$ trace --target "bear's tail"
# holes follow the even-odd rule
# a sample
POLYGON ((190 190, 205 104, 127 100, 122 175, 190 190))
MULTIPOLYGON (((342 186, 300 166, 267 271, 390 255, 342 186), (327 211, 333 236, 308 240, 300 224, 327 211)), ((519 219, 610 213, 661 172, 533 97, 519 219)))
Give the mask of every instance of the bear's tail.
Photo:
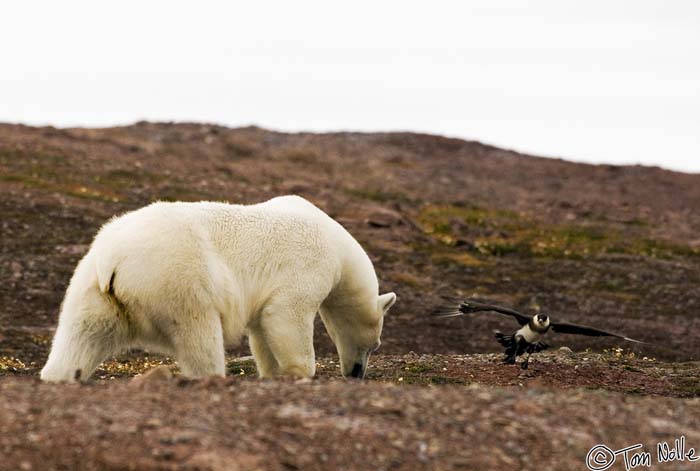
POLYGON ((115 290, 115 281, 118 276, 118 265, 123 259, 124 255, 112 249, 102 246, 98 250, 90 249, 93 253, 95 270, 97 281, 98 289, 118 311, 124 312, 124 305, 117 297, 115 290))

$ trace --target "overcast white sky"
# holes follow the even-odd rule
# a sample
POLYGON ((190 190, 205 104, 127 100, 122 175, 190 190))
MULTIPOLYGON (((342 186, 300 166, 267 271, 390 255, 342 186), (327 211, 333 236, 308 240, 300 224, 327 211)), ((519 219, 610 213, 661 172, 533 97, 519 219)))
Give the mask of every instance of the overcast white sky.
POLYGON ((214 122, 232 126, 253 124, 280 130, 413 130, 479 140, 524 152, 588 162, 641 163, 700 173, 700 1, 579 0, 390 1, 189 1, 26 1, 0 2, 0 121, 61 126, 100 126, 130 123, 140 119, 214 122))

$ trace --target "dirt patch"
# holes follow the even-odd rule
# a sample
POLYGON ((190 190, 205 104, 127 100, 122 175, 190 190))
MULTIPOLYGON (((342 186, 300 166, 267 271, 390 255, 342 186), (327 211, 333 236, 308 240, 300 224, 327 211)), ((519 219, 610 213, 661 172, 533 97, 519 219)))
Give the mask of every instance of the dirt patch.
POLYGON ((174 379, 136 388, 124 381, 100 385, 68 386, 40 384, 33 378, 10 378, 0 381, 0 447, 3 451, 3 469, 152 469, 156 470, 307 469, 510 469, 583 469, 587 451, 600 442, 616 447, 641 442, 651 451, 657 441, 671 441, 682 431, 690 444, 700 441, 694 422, 700 413, 698 399, 654 398, 576 389, 564 394, 541 386, 523 389, 485 387, 480 385, 427 387, 372 382, 344 381, 323 378, 309 382, 244 380, 234 377, 194 382, 174 379))
POLYGON ((640 442, 653 451, 654 443, 685 433, 690 446, 700 446, 696 426, 700 391, 697 334, 700 324, 700 176, 640 167, 591 166, 525 156, 473 142, 414 134, 283 134, 256 128, 229 129, 213 125, 140 123, 108 129, 59 129, 0 124, 0 469, 505 469, 582 469, 588 449, 599 442, 618 448, 640 442), (111 217, 158 200, 217 200, 251 204, 284 193, 298 193, 314 202, 347 227, 365 247, 375 263, 382 289, 396 291, 400 300, 386 320, 381 353, 373 358, 366 383, 340 380, 333 346, 319 321, 316 326, 319 378, 311 382, 258 381, 253 362, 235 360, 249 351, 245 344, 230 352, 227 379, 192 382, 176 377, 133 386, 128 379, 160 364, 175 367, 169 359, 137 351, 103 363, 91 384, 79 386, 41 385, 35 377, 46 358, 60 303, 75 265, 88 248, 97 228, 111 217), (550 344, 570 347, 575 353, 550 352, 536 356, 528 371, 502 364, 492 330, 514 330, 508 318, 481 315, 436 320, 434 311, 465 296, 481 297, 528 312, 538 311, 624 333, 660 346, 639 347, 615 340, 553 335, 550 344))

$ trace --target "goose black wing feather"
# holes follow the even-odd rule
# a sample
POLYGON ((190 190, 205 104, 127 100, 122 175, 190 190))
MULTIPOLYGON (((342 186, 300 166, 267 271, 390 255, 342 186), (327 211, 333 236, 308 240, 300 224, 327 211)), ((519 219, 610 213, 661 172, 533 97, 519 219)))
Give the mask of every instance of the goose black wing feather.
POLYGON ((477 312, 487 312, 489 311, 511 316, 522 326, 528 324, 532 318, 514 310, 507 308, 501 306, 483 303, 472 299, 467 299, 459 305, 459 311, 464 314, 467 314, 477 312))
POLYGON ((552 331, 559 333, 583 335, 588 336, 610 336, 637 343, 651 345, 645 342, 633 339, 621 334, 614 333, 588 326, 564 322, 552 322, 551 327, 552 331))

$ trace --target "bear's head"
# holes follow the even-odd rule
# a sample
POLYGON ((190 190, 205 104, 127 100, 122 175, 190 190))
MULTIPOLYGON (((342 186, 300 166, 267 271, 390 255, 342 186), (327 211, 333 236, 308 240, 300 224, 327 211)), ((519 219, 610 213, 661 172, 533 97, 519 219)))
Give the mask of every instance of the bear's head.
POLYGON ((342 375, 363 379, 370 354, 379 348, 384 317, 396 300, 396 293, 390 292, 379 296, 375 295, 373 301, 362 305, 346 306, 329 311, 322 309, 321 316, 324 324, 339 353, 342 375))

